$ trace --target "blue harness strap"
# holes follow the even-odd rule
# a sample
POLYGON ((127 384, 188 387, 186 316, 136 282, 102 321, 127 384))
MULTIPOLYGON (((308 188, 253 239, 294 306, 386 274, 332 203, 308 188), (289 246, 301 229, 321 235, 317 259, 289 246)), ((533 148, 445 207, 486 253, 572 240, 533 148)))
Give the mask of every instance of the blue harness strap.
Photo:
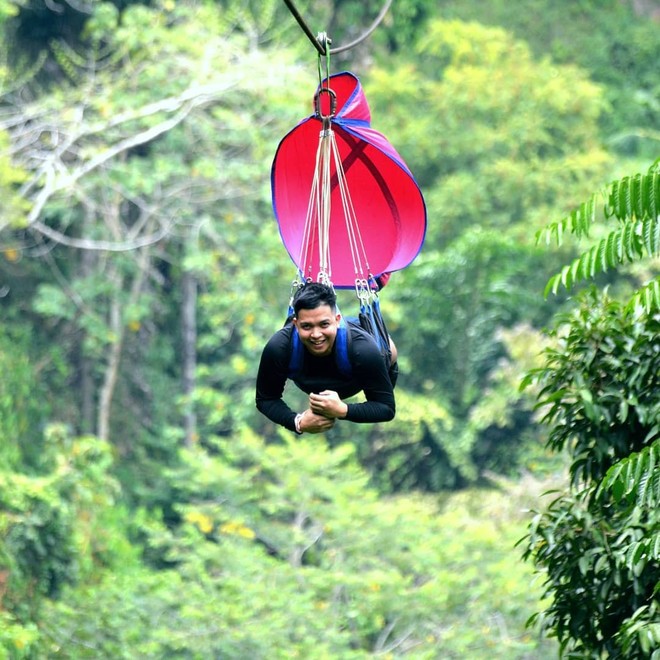
MULTIPOLYGON (((342 316, 337 333, 335 344, 335 358, 337 366, 343 377, 352 378, 352 368, 349 358, 349 353, 350 331, 343 317, 342 316)), ((291 379, 295 379, 295 377, 301 373, 304 360, 304 350, 305 350, 295 325, 292 329, 291 350, 287 376, 291 379)))
POLYGON ((342 317, 337 333, 335 348, 335 354, 337 366, 342 375, 348 378, 352 377, 352 366, 349 357, 348 350, 350 339, 350 331, 348 326, 342 317))

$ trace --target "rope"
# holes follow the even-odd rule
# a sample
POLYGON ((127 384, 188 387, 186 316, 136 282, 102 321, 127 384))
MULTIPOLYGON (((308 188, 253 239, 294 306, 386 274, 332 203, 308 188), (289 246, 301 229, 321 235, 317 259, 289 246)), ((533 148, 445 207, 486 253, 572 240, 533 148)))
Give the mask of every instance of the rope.
POLYGON ((318 58, 319 89, 322 86, 324 78, 321 61, 323 56, 325 58, 325 73, 326 87, 329 87, 330 69, 330 58, 331 52, 329 46, 331 40, 327 37, 326 33, 319 33, 318 37, 323 43, 326 49, 323 54, 319 53, 318 58))
POLYGON ((331 193, 330 161, 334 139, 334 131, 329 128, 323 130, 319 147, 321 154, 321 192, 319 222, 319 271, 317 278, 320 282, 326 274, 328 279, 332 281, 332 269, 330 255, 330 235, 331 193))
POLYGON ((344 52, 358 45, 367 39, 375 30, 380 24, 389 10, 393 0, 386 0, 386 1, 381 11, 373 23, 362 35, 353 41, 341 47, 338 47, 329 51, 333 54, 344 52))

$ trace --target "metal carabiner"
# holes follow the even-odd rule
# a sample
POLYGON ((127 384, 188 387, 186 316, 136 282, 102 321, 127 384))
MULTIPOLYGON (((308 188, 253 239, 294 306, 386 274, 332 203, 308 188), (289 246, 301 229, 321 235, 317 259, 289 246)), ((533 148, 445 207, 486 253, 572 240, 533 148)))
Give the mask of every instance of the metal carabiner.
POLYGON ((328 87, 320 87, 314 97, 314 106, 315 114, 323 123, 325 129, 329 128, 330 120, 335 117, 337 105, 337 99, 334 91, 328 87), (324 115, 321 105, 321 94, 326 93, 329 97, 329 112, 324 115))

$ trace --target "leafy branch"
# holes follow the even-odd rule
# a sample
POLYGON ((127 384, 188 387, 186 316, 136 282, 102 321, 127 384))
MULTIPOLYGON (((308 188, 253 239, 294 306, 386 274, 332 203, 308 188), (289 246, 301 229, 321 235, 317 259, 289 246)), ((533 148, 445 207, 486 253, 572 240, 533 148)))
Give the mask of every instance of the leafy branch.
MULTIPOLYGON (((586 202, 559 221, 551 223, 537 233, 537 242, 562 244, 564 235, 568 232, 577 238, 588 237, 592 226, 601 214, 606 221, 615 217, 619 225, 604 238, 584 252, 550 278, 546 286, 545 295, 554 294, 563 286, 567 291, 580 281, 592 278, 598 273, 617 268, 624 263, 660 257, 660 161, 656 161, 646 174, 638 173, 613 182, 604 193, 596 193, 586 202)), ((654 309, 660 309, 660 278, 656 276, 632 294, 627 306, 628 311, 641 307, 649 314, 654 309)))
MULTIPOLYGON (((633 499, 638 506, 653 510, 660 506, 660 472, 658 468, 660 461, 660 428, 655 428, 656 439, 654 443, 646 446, 640 451, 632 454, 616 463, 610 468, 599 486, 598 495, 610 493, 616 502, 623 502, 633 499)), ((660 550, 660 536, 656 541, 660 550)))

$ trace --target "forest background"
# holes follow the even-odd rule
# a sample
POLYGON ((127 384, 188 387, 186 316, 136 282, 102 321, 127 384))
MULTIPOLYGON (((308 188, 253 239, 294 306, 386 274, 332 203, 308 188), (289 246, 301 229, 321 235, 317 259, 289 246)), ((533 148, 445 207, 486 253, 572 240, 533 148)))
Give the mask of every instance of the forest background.
MULTIPOLYGON (((564 292, 544 298, 545 282, 576 253, 576 245, 538 245, 535 233, 564 216, 613 179, 648 169, 658 155, 660 101, 660 2, 600 0, 591 2, 395 0, 378 29, 363 43, 331 58, 332 72, 348 69, 359 75, 371 107, 373 127, 386 135, 413 171, 426 198, 429 222, 425 246, 413 266, 393 275, 380 301, 401 358, 395 421, 366 427, 343 423, 325 436, 295 436, 263 419, 254 407, 254 381, 261 347, 284 320, 294 268, 283 247, 270 205, 270 167, 279 139, 308 113, 318 80, 317 55, 282 1, 175 0, 97 2, 0 0, 0 200, 0 658, 132 658, 556 658, 559 645, 525 622, 549 603, 542 582, 517 545, 548 490, 567 488, 570 462, 540 423, 536 388, 518 386, 558 338, 545 330, 560 313, 578 304, 564 292)), ((342 46, 362 34, 381 8, 379 1, 296 2, 308 24, 342 46)), ((615 298, 648 280, 654 261, 599 276, 615 298)), ((295 391, 287 392, 291 405, 304 405, 295 391)), ((357 304, 347 293, 342 309, 357 304)))

